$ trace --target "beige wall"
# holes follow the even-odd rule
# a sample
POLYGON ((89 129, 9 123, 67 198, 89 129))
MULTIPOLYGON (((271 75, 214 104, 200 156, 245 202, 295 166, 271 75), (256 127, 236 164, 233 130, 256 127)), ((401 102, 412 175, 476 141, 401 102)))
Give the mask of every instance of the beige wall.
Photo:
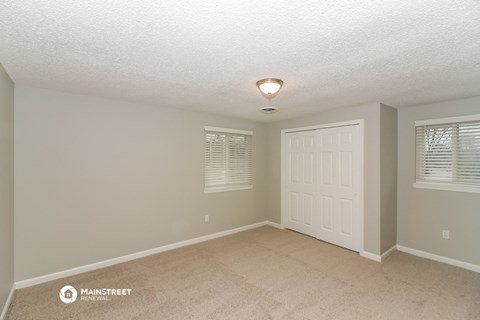
POLYGON ((449 191, 445 191, 413 188, 415 170, 414 121, 419 120, 439 118, 473 114, 480 114, 480 97, 468 99, 398 109, 398 244, 407 247, 475 264, 480 266, 480 255, 479 251, 480 237, 480 194, 449 191), (444 228, 450 230, 450 240, 443 240, 441 233, 444 228))
POLYGON ((152 248, 265 220, 265 166, 265 136, 262 124, 252 122, 170 108, 143 105, 18 86, 15 91, 15 216, 15 281, 47 274, 152 248), (235 191, 209 194, 203 194, 204 125, 253 130, 254 186, 252 190, 235 191), (210 214, 210 223, 204 223, 204 214, 210 214))
POLYGON ((380 103, 372 104, 354 107, 333 109, 307 117, 273 123, 267 125, 267 179, 268 183, 267 206, 267 219, 280 224, 281 217, 281 130, 289 128, 295 128, 313 125, 330 123, 361 119, 365 119, 365 140, 364 151, 365 169, 364 188, 365 202, 364 206, 365 216, 364 248, 368 252, 379 255, 381 252, 380 233, 380 103))
POLYGON ((1 313, 13 284, 14 276, 14 236, 13 232, 14 224, 14 86, 11 80, 1 64, 0 65, 0 313, 1 313))
MULTIPOLYGON (((266 220, 280 223, 281 210, 280 133, 283 129, 360 119, 365 119, 365 236, 365 250, 374 254, 382 254, 398 241, 400 245, 480 265, 480 257, 473 245, 480 242, 479 194, 419 189, 412 188, 414 176, 414 120, 480 113, 480 97, 422 106, 398 109, 398 138, 397 135, 397 110, 377 103, 361 106, 328 110, 308 117, 266 124, 174 109, 123 102, 46 90, 17 86, 15 94, 15 281, 22 280, 116 257, 195 237, 266 220), (203 195, 203 129, 205 125, 254 130, 254 189, 203 195), (441 229, 450 229, 451 239, 447 241, 441 239, 441 229), (210 214, 210 223, 204 223, 204 214, 210 214)), ((4 71, 0 69, 2 114, 1 145, 8 160, 1 164, 12 167, 12 133, 13 85, 4 71)), ((2 257, 13 256, 7 240, 12 237, 13 206, 2 200, 2 240, 0 245, 2 257)), ((13 176, 7 168, 7 177, 1 176, 2 196, 12 197, 13 176)), ((2 295, 11 288, 11 273, 3 265, 0 270, 2 295)))
POLYGON ((380 175, 381 179, 380 183, 381 197, 381 253, 383 253, 397 244, 397 109, 382 104, 380 110, 380 143, 381 158, 380 175))

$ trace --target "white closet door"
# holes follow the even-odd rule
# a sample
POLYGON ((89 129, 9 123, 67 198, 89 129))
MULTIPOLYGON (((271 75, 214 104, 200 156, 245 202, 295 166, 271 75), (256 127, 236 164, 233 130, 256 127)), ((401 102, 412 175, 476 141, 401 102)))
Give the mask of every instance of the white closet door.
POLYGON ((359 169, 359 152, 358 125, 323 129, 318 130, 317 142, 318 148, 318 166, 319 170, 318 183, 318 194, 319 222, 317 238, 355 251, 360 251, 360 244, 361 224, 359 210, 359 169))
POLYGON ((360 251, 361 245, 361 224, 359 190, 360 164, 359 125, 353 125, 347 126, 286 133, 285 147, 286 171, 285 187, 287 228, 294 230, 355 251, 360 251))
POLYGON ((303 131, 301 132, 287 133, 286 138, 286 192, 287 228, 312 236, 316 236, 318 232, 315 227, 314 220, 315 205, 316 201, 317 183, 316 179, 317 173, 315 166, 317 162, 317 152, 315 144, 317 131, 303 131))

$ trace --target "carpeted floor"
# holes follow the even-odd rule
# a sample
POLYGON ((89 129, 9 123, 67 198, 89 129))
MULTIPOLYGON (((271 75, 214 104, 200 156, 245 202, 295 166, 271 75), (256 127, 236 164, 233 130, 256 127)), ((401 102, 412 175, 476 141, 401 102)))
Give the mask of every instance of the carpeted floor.
POLYGON ((426 319, 480 319, 480 274, 398 252, 393 253, 384 263, 377 263, 361 257, 357 254, 294 232, 280 230, 269 227, 263 227, 106 268, 23 289, 17 290, 7 316, 9 320, 46 319, 249 319, 399 319, 403 320, 426 319), (131 296, 111 296, 109 301, 83 301, 80 296, 80 288, 132 288, 131 296), (71 304, 65 304, 59 300, 59 290, 65 285, 72 285, 79 291, 77 300, 71 304))

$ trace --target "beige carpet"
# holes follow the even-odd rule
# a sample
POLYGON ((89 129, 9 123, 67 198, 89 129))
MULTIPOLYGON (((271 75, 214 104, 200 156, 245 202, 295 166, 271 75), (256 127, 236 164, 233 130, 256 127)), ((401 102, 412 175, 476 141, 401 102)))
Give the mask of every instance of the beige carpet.
POLYGON ((230 236, 175 250, 126 263, 16 291, 7 319, 183 319, 400 319, 404 320, 423 319, 480 319, 480 274, 398 252, 394 253, 382 264, 361 257, 357 254, 290 231, 282 231, 267 226, 230 236), (81 288, 132 288, 131 296, 111 297, 111 301, 83 301, 78 298, 73 304, 64 304, 59 299, 59 289, 68 284, 81 288))

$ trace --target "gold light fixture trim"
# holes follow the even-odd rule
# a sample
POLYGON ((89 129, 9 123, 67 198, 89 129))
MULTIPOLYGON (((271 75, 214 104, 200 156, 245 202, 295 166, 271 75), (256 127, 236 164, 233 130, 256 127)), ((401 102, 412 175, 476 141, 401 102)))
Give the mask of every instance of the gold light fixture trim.
POLYGON ((282 80, 274 78, 268 78, 257 81, 256 84, 262 95, 270 101, 272 99, 277 95, 283 85, 284 82, 282 80))

